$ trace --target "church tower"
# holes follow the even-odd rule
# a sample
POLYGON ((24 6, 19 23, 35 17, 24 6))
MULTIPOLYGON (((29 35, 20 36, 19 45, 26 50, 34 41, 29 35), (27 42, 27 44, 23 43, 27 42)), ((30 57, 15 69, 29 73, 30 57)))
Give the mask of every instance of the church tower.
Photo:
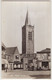
POLYGON ((30 23, 30 20, 28 14, 28 10, 26 16, 25 24, 22 28, 22 54, 33 54, 34 52, 34 25, 33 27, 30 23))

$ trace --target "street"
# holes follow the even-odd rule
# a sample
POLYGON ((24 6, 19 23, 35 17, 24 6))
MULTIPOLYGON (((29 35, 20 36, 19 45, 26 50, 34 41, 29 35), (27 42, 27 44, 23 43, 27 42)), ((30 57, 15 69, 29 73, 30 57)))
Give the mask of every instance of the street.
POLYGON ((26 78, 31 79, 50 79, 50 76, 51 72, 49 71, 30 71, 18 70, 13 70, 9 71, 9 70, 6 72, 3 70, 1 73, 2 76, 0 77, 3 79, 21 79, 21 78, 25 79, 23 78, 28 79, 26 78))

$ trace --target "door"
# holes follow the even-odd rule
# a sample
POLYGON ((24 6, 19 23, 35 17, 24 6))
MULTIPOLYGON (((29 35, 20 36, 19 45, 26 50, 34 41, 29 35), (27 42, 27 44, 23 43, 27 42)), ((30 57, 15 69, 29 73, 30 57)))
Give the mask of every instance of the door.
POLYGON ((2 70, 5 70, 5 64, 2 64, 2 70))

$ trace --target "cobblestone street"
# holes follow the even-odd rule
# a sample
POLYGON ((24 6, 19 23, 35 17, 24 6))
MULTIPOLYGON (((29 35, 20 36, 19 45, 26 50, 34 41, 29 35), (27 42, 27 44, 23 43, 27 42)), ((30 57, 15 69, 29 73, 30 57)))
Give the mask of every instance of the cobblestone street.
POLYGON ((19 78, 17 79, 23 78, 28 79, 26 78, 31 79, 50 79, 50 76, 51 72, 49 71, 29 71, 17 70, 14 70, 10 71, 6 71, 8 72, 3 71, 1 72, 2 74, 2 79, 16 79, 19 78))

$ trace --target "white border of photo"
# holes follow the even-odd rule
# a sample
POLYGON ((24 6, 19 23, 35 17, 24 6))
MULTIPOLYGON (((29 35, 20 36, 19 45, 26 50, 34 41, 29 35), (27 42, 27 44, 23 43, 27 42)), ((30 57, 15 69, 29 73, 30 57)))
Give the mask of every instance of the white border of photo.
MULTIPOLYGON (((1 80, 1 16, 2 16, 2 13, 1 12, 2 9, 1 9, 1 6, 2 6, 2 1, 19 1, 19 0, 0 0, 0 80, 1 80)), ((52 67, 52 35, 51 35, 51 67, 52 67)), ((50 0, 29 0, 29 1, 50 1, 50 0)), ((52 34, 52 15, 51 15, 51 34, 52 34)), ((51 0, 51 14, 52 14, 52 0, 51 0)), ((51 79, 52 79, 52 69, 51 69, 51 79)), ((11 79, 2 79, 2 80, 11 80, 11 79)), ((50 80, 50 79, 41 79, 41 80, 50 80)), ((12 80, 17 80, 17 79, 12 79, 12 80)), ((22 79, 18 79, 18 80, 22 80, 22 79)), ((36 79, 36 80, 40 80, 40 79, 36 79)), ((30 80, 30 79, 27 79, 27 80, 30 80)), ((32 78, 31 80, 33 80, 32 78)), ((25 0, 22 0, 25 1, 25 0)), ((26 79, 23 79, 26 80, 26 79)), ((26 0, 26 1, 28 1, 26 0)))

